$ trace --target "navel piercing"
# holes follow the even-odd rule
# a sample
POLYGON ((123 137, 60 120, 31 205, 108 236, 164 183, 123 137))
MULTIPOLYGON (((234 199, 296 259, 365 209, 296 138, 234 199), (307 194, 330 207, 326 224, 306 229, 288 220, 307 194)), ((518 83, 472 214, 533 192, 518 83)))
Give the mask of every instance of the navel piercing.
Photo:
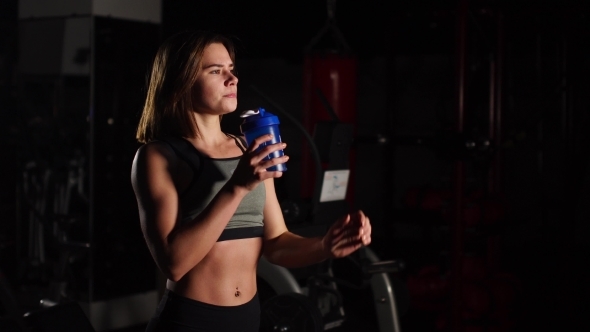
POLYGON ((240 295, 240 290, 239 292, 238 287, 236 287, 235 297, 239 297, 240 295))

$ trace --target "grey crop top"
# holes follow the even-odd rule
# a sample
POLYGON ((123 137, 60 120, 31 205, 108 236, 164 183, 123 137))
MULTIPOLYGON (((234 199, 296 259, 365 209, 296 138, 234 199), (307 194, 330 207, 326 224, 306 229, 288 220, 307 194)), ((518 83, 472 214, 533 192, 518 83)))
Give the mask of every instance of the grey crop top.
MULTIPOLYGON (((160 139, 170 145, 175 153, 193 169, 193 178, 186 190, 179 194, 181 218, 179 222, 184 223, 192 220, 207 207, 210 202, 231 176, 241 157, 225 158, 220 159, 207 157, 201 153, 187 140, 180 138, 160 139)), ((221 241, 257 237, 263 236, 263 211, 266 195, 264 184, 261 183, 244 197, 217 241, 221 241)), ((239 142, 237 137, 228 135, 236 140, 236 143, 244 153, 244 141, 239 142)))

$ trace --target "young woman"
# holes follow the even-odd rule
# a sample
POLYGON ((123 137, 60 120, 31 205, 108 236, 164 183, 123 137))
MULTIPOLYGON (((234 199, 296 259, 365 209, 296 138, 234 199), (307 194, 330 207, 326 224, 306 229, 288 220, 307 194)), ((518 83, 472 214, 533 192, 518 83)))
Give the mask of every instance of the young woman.
POLYGON ((137 132, 137 139, 144 144, 138 150, 133 162, 131 178, 138 204, 142 230, 154 260, 167 279, 166 290, 147 331, 258 331, 260 315, 256 284, 257 263, 262 255, 275 264, 287 267, 301 267, 332 258, 344 257, 372 241, 370 220, 360 211, 338 219, 323 237, 304 238, 287 231, 275 191, 274 178, 281 177, 282 172, 265 171, 271 166, 289 161, 287 155, 264 162, 263 157, 287 146, 283 143, 269 145, 257 151, 258 146, 272 138, 262 135, 246 148, 241 138, 224 133, 220 125, 222 116, 237 109, 237 79, 234 70, 234 49, 230 40, 218 34, 197 31, 179 33, 166 40, 157 52, 153 65, 145 105, 137 132))

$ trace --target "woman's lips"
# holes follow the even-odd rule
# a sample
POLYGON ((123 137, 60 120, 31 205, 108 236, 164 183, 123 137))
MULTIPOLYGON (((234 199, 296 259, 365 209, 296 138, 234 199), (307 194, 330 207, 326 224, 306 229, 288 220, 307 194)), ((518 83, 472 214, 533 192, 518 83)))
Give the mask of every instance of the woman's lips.
POLYGON ((236 95, 236 93, 233 93, 229 94, 223 96, 225 97, 232 98, 236 98, 237 93, 236 95))

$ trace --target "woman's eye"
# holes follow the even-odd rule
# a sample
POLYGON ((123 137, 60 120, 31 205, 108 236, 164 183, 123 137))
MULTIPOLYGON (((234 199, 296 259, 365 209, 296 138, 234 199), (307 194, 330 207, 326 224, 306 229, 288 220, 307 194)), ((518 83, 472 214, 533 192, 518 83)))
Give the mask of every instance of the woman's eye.
POLYGON ((212 74, 219 74, 220 72, 220 70, 214 70, 213 69, 212 74))

